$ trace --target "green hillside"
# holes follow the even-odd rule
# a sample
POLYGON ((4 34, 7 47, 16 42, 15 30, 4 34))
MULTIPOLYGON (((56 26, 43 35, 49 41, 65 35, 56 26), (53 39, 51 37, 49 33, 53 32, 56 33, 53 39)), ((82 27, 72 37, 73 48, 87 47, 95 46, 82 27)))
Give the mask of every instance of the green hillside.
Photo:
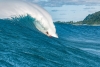
POLYGON ((92 14, 89 14, 82 22, 82 24, 90 24, 88 25, 100 24, 100 11, 98 12, 96 12, 92 14))
POLYGON ((56 22, 61 23, 71 24, 78 25, 99 25, 100 27, 100 11, 96 12, 92 14, 90 14, 82 21, 75 22, 71 21, 67 22, 60 21, 56 21, 56 22))

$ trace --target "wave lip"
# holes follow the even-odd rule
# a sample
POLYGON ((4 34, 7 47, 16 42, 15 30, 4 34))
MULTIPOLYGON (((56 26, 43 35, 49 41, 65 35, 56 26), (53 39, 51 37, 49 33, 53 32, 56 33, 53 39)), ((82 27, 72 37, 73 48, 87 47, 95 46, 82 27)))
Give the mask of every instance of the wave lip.
POLYGON ((44 10, 44 9, 37 5, 32 3, 31 5, 31 3, 27 3, 22 1, 15 1, 17 0, 13 1, 11 0, 9 1, 1 0, 0 3, 0 9, 1 7, 0 15, 0 19, 4 19, 7 18, 11 19, 13 17, 19 17, 23 15, 26 16, 28 14, 33 18, 37 19, 35 20, 37 21, 33 23, 37 29, 46 35, 50 34, 48 35, 52 36, 57 37, 56 32, 55 25, 54 27, 53 21, 51 17, 48 12, 44 10), (49 34, 46 33, 47 31, 48 33, 49 34))

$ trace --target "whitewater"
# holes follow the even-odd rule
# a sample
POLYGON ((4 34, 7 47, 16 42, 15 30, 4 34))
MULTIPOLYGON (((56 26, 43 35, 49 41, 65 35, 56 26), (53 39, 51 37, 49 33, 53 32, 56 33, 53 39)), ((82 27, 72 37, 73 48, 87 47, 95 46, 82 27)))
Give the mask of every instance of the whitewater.
MULTIPOLYGON (((95 26, 81 25, 77 26, 64 23, 54 23, 53 25, 56 29, 57 35, 58 33, 59 38, 51 38, 46 36, 37 30, 37 29, 34 23, 36 23, 37 26, 40 22, 37 19, 36 21, 36 17, 32 17, 32 15, 26 14, 19 16, 18 12, 15 16, 15 12, 14 14, 13 11, 19 11, 17 10, 12 10, 11 13, 12 14, 6 14, 6 10, 1 10, 5 12, 5 16, 2 11, 0 18, 0 67, 100 67, 100 26, 95 26)), ((42 15, 44 12, 44 9, 41 8, 43 11, 39 15, 46 17, 43 15, 42 15)), ((30 6, 28 7, 32 7, 32 9, 37 10, 36 12, 38 11, 37 9, 30 6)), ((49 17, 48 20, 52 19, 48 16, 47 15, 48 13, 45 15, 48 17, 49 17)), ((12 8, 10 9, 13 9, 13 7, 9 4, 8 6, 11 6, 12 8)), ((3 9, 7 8, 7 6, 5 4, 6 7, 3 9)), ((25 8, 30 9, 30 8, 25 7, 25 8)), ((48 19, 46 19, 44 18, 45 21, 48 19)), ((0 1, 0 5, 2 4, 0 1)), ((15 4, 11 4, 14 5, 15 8, 15 4)), ((8 7, 8 11, 10 8, 8 7)), ((23 6, 26 6, 26 2, 25 5, 23 6)), ((51 25, 50 28, 51 30, 51 25)), ((1 9, 1 5, 0 8, 1 9)), ((36 7, 38 7, 37 5, 36 7)), ((39 10, 40 11, 40 7, 39 10)), ((22 11, 24 11, 23 9, 22 11)), ((32 12, 34 12, 33 10, 32 12)), ((49 23, 48 21, 47 23, 49 23)), ((7 4, 7 1, 6 2, 7 4)))
MULTIPOLYGON (((24 1, 20 1, 14 0, 16 1, 11 0, 7 1, 5 0, 1 0, 0 3, 0 9, 1 7, 0 16, 1 19, 6 19, 7 18, 11 19, 15 17, 17 17, 17 18, 21 16, 25 16, 30 15, 31 17, 36 19, 36 22, 33 23, 37 29, 48 36, 51 36, 59 38, 58 37, 56 33, 56 30, 51 17, 47 11, 46 11, 42 8, 37 5, 32 3, 33 4, 29 3, 28 3, 24 1)), ((30 27, 30 26, 27 25, 27 27, 31 28, 30 27)), ((24 22, 23 26, 25 24, 24 22)))

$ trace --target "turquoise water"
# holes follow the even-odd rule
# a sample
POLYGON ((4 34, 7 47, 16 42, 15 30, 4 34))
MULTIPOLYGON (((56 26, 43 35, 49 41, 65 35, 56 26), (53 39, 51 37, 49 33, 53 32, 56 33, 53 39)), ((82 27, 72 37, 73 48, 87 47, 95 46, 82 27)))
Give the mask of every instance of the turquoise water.
POLYGON ((0 67, 99 67, 100 65, 100 27, 98 26, 78 26, 70 25, 62 23, 55 23, 55 24, 59 38, 52 38, 48 37, 34 29, 29 28, 30 26, 31 25, 27 26, 29 27, 25 26, 25 23, 29 23, 35 20, 31 20, 31 18, 23 18, 25 19, 17 21, 15 20, 0 20, 0 67), (22 24, 22 20, 23 22, 22 24))

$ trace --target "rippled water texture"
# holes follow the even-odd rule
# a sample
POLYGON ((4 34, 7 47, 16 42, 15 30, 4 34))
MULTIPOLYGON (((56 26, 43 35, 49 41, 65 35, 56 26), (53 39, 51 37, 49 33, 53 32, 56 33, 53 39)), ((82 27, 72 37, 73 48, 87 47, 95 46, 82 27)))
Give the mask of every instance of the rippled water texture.
POLYGON ((61 23, 55 23, 55 24, 59 38, 52 38, 48 37, 41 33, 36 30, 28 28, 28 27, 21 25, 23 24, 21 24, 12 23, 17 21, 4 20, 0 20, 0 67, 99 67, 100 65, 100 27, 98 26, 77 26, 69 25, 61 23))

